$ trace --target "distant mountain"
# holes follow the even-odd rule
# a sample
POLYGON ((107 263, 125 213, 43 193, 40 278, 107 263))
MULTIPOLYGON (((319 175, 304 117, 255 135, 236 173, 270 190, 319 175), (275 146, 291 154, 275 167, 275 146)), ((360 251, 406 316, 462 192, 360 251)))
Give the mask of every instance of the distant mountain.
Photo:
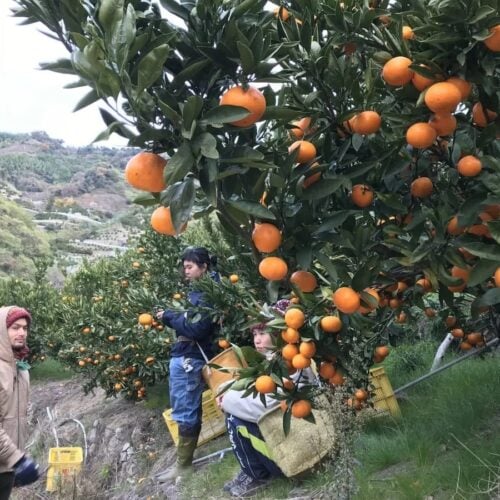
POLYGON ((30 134, 12 134, 0 132, 0 237, 3 242, 0 249, 0 277, 13 273, 19 273, 24 276, 30 274, 34 268, 34 258, 51 256, 62 268, 76 266, 83 256, 90 257, 102 254, 97 249, 106 249, 108 254, 115 248, 125 246, 131 230, 138 229, 144 210, 130 203, 136 194, 124 181, 123 171, 127 162, 138 150, 131 148, 113 148, 93 146, 79 147, 67 147, 59 140, 53 139, 43 132, 34 132, 30 134), (92 240, 92 245, 84 242, 92 240))

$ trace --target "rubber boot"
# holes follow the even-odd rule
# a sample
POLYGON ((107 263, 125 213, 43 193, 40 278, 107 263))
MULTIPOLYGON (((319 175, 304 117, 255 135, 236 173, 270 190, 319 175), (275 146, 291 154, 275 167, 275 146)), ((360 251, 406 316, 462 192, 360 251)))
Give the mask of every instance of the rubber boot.
POLYGON ((175 465, 173 468, 156 477, 157 481, 161 483, 168 482, 175 482, 178 478, 183 479, 191 475, 193 470, 192 463, 194 452, 197 446, 198 439, 198 435, 194 436, 185 436, 179 435, 179 439, 177 447, 177 457, 175 465))

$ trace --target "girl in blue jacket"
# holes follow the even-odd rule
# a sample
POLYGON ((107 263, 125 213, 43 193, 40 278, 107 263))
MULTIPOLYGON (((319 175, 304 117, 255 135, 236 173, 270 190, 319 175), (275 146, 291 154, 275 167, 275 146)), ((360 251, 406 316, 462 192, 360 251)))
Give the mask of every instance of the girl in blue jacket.
MULTIPOLYGON (((212 346, 217 326, 209 316, 202 316, 198 321, 193 321, 194 313, 169 310, 160 310, 156 315, 167 326, 175 330, 176 336, 176 341, 170 352, 169 377, 170 402, 172 410, 171 417, 178 424, 179 436, 176 465, 171 471, 158 477, 159 482, 173 480, 184 475, 192 470, 192 461, 201 429, 202 399, 204 384, 202 377, 202 370, 206 358, 210 359, 213 355, 212 346)), ((185 278, 189 281, 197 280, 209 272, 213 278, 218 280, 218 275, 211 270, 216 264, 216 258, 209 255, 208 249, 201 247, 190 247, 183 254, 181 258, 185 278)), ((202 293, 193 290, 188 293, 188 301, 194 306, 205 306, 202 293)))

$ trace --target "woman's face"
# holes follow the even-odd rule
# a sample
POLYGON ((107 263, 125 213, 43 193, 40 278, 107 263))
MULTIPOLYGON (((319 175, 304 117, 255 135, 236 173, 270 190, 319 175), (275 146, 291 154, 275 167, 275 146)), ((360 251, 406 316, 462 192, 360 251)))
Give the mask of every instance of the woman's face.
POLYGON ((263 353, 267 351, 273 347, 272 338, 270 334, 261 329, 253 329, 253 335, 254 345, 257 351, 263 353))
POLYGON ((186 260, 183 263, 183 269, 185 277, 190 281, 196 280, 202 276, 207 270, 207 266, 205 263, 201 266, 192 261, 186 260))

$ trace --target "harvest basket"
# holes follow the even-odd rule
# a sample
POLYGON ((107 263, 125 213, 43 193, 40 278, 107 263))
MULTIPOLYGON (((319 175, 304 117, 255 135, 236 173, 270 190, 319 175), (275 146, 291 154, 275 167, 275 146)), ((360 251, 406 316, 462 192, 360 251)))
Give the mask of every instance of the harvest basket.
POLYGON ((393 391, 393 389, 388 377, 383 366, 370 369, 369 374, 369 383, 372 389, 373 396, 371 400, 373 407, 377 414, 389 414, 394 417, 400 417, 401 415, 400 409, 393 391))
MULTIPOLYGON (((202 425, 197 447, 225 433, 226 430, 224 414, 218 407, 215 401, 213 392, 209 389, 202 394, 202 425)), ((171 418, 172 409, 167 409, 163 412, 163 416, 168 429, 176 446, 178 445, 179 437, 178 424, 171 418)))
POLYGON ((244 359, 240 359, 232 347, 223 351, 210 360, 209 363, 220 367, 221 368, 212 367, 205 365, 202 371, 202 376, 214 394, 217 394, 218 390, 221 385, 238 378, 240 369, 249 366, 244 359), (222 367, 225 371, 220 371, 222 367))
POLYGON ((81 471, 83 460, 83 451, 81 447, 58 447, 49 449, 49 467, 47 475, 46 491, 52 492, 57 490, 61 485, 69 483, 73 483, 76 477, 81 471))
MULTIPOLYGON (((266 444, 267 449, 271 458, 280 468, 286 477, 294 477, 311 469, 322 461, 324 457, 333 450, 336 442, 336 433, 333 420, 329 411, 325 409, 316 409, 312 410, 316 423, 311 423, 304 419, 292 417, 289 434, 285 436, 283 429, 283 416, 282 409, 278 406, 263 414, 258 421, 258 425, 266 444)), ((321 404, 322 396, 318 400, 321 406, 328 407, 325 399, 321 404)))

